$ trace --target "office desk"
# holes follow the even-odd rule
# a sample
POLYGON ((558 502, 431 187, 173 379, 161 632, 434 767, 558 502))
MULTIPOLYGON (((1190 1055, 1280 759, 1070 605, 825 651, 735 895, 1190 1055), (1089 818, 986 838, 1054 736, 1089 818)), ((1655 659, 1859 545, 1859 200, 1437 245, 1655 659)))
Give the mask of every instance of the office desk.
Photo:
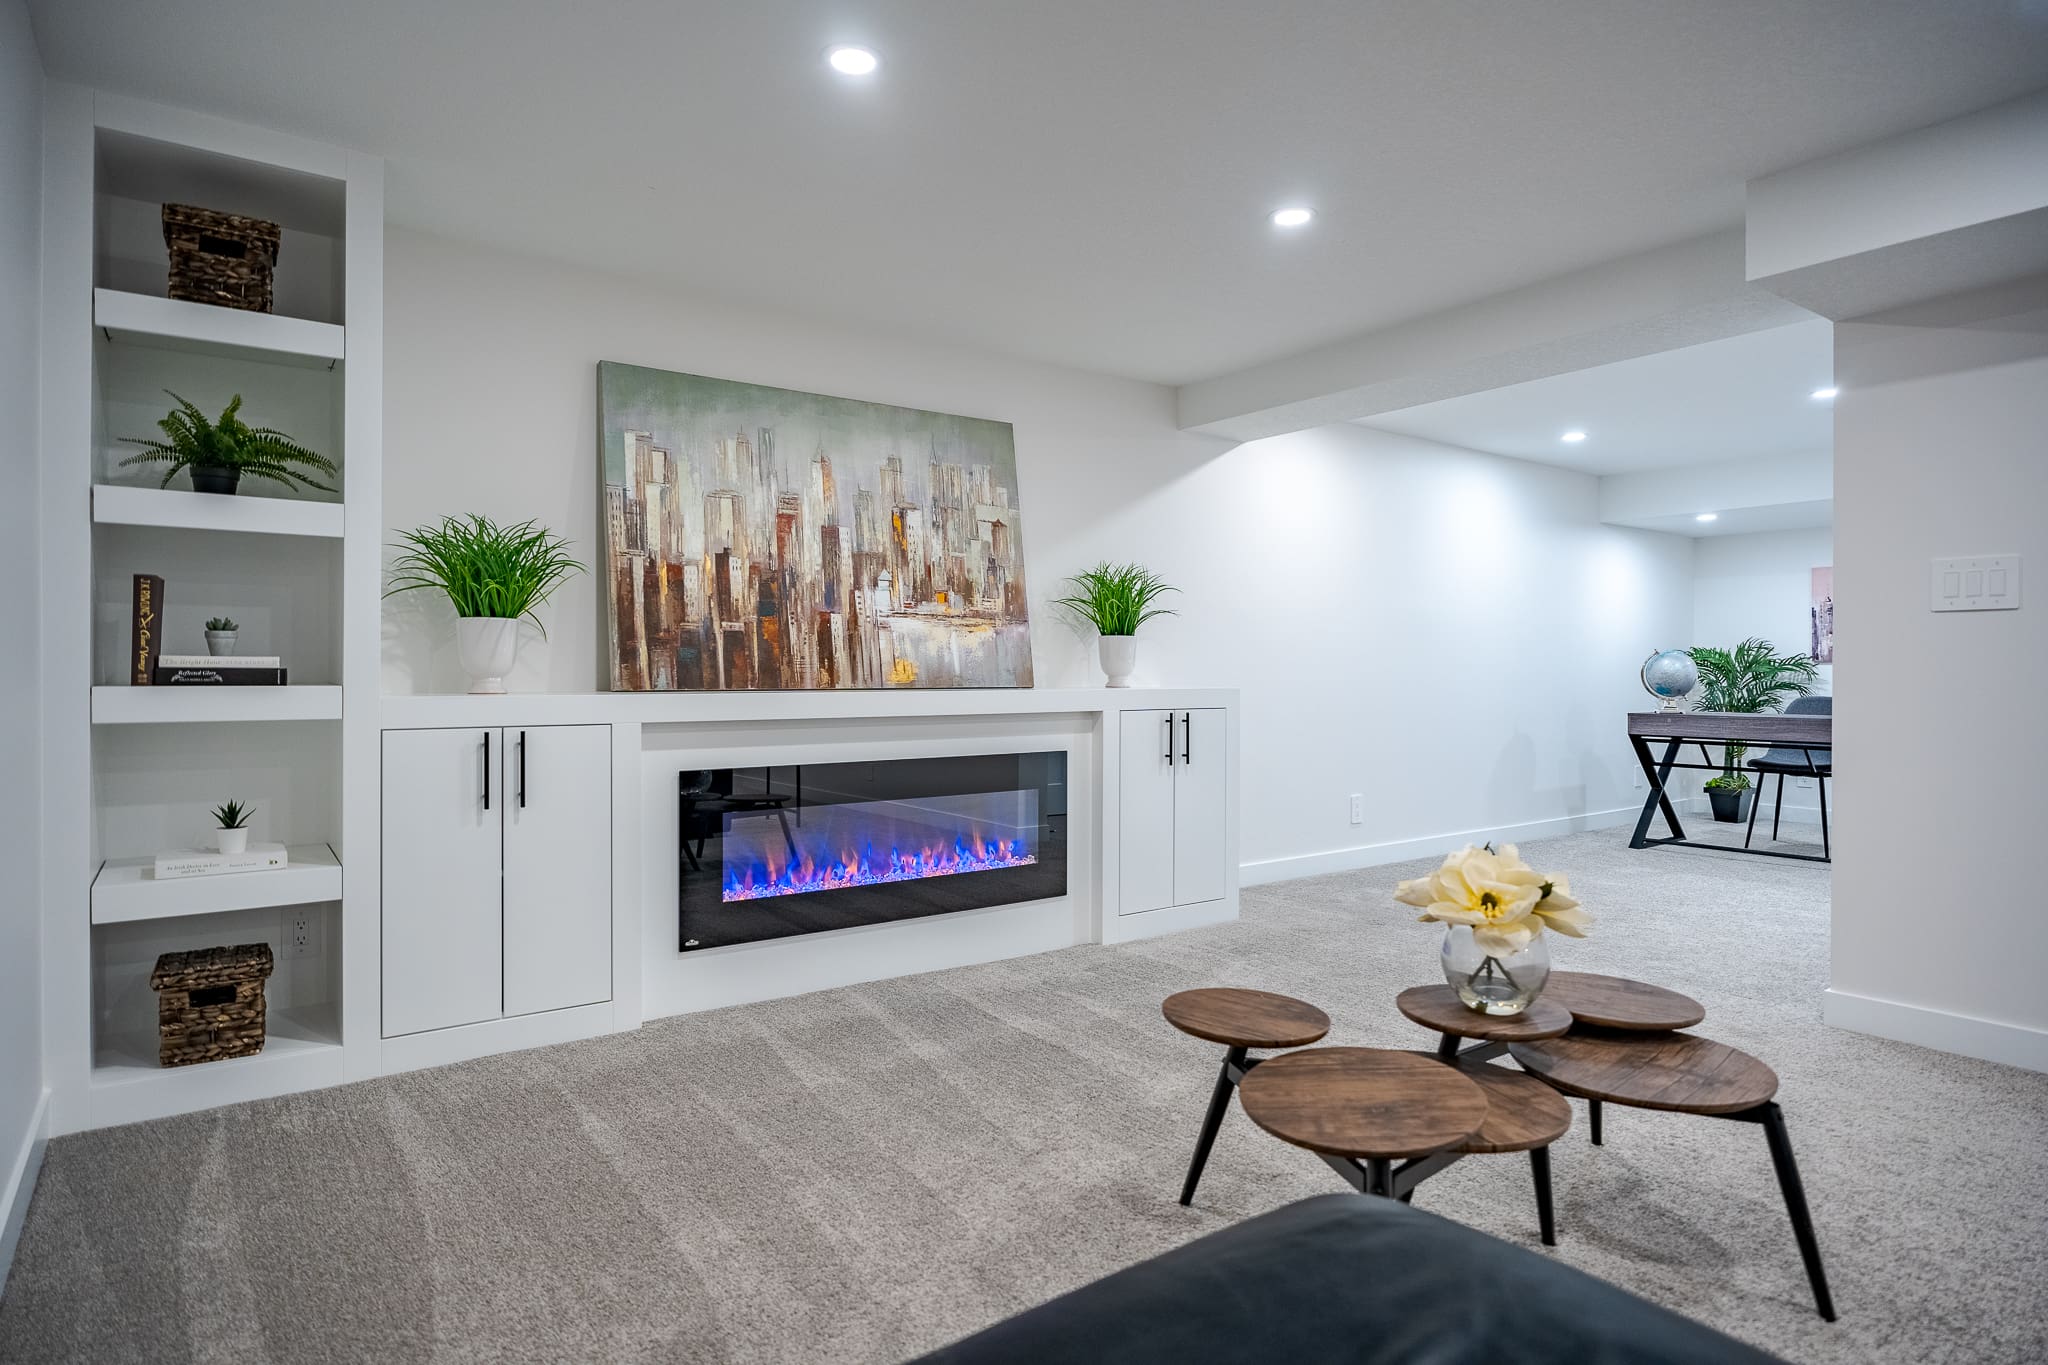
MULTIPOLYGON (((1826 856, 1689 841, 1665 790, 1670 774, 1678 770, 1722 772, 1725 765, 1710 754, 1707 746, 1734 744, 1760 749, 1772 747, 1803 752, 1815 768, 1829 762, 1832 740, 1832 716, 1826 715, 1737 714, 1730 713, 1654 711, 1629 714, 1628 735, 1651 788, 1629 844, 1632 849, 1671 844, 1798 860, 1827 862, 1826 856), (1668 837, 1648 838, 1650 824, 1660 808, 1671 833, 1668 837), (1689 745, 1698 745, 1702 762, 1680 761, 1680 753, 1689 745), (1652 744, 1662 745, 1661 757, 1652 758, 1652 744)), ((1823 836, 1827 832, 1823 805, 1823 836)))

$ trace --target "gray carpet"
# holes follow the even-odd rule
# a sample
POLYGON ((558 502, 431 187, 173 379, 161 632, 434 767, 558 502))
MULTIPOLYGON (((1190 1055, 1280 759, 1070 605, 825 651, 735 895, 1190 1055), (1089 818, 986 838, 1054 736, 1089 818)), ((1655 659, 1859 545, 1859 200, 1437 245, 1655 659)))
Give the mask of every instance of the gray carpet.
MULTIPOLYGON (((1427 1047, 1390 1004, 1396 989, 1434 976, 1437 931, 1390 902, 1389 887, 1421 863, 1254 889, 1239 923, 1121 947, 1090 947, 660 1022, 629 1034, 60 1140, 51 1146, 0 1312, 0 1360, 491 1360, 890 1361, 927 1348, 1199 1234, 1339 1183, 1317 1159, 1260 1134, 1233 1111, 1193 1210, 1174 1202, 1219 1054, 1162 1023, 1161 997, 1194 984, 1240 983, 1306 996, 1339 1020, 1332 1042, 1427 1047)), ((1529 846, 1539 866, 1565 869, 1599 923, 1595 939, 1560 945, 1562 965, 1655 978, 1708 1003, 1706 1031, 1775 1064, 1843 1320, 1817 1320, 1758 1129, 1705 1119, 1610 1109, 1607 1147, 1591 1149, 1581 1120, 1556 1150, 1559 1258, 1799 1361, 2035 1362, 2048 1357, 2048 1078, 1827 1029, 1818 1014, 1826 978, 1826 869, 1684 849, 1628 853, 1617 830, 1529 846)), ((1423 1186, 1418 1203, 1524 1246, 1537 1245, 1524 1158, 1466 1160, 1423 1186)), ((1505 1311, 1474 1287, 1471 1311, 1505 1311)))

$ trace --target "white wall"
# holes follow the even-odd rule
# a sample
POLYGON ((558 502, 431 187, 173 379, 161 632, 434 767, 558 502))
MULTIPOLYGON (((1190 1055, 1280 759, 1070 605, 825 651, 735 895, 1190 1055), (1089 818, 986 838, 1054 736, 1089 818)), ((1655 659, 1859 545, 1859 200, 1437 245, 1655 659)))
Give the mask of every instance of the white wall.
MULTIPOLYGON (((41 164, 41 71, 27 14, 20 0, 0 0, 0 477, 7 481, 0 516, 0 641, 36 641, 40 630, 38 471, 41 164)), ((0 1283, 4 1280, 33 1172, 43 1093, 40 970, 41 837, 38 792, 20 776, 40 771, 38 668, 18 657, 0 672, 0 772, 11 776, 0 788, 0 866, 8 869, 0 900, 0 1283)))
MULTIPOLYGON (((1636 803, 1621 715, 1643 701, 1634 672, 1652 646, 1683 641, 1690 625, 1689 541, 1598 525, 1594 478, 1342 425, 1244 445, 1177 431, 1171 390, 950 348, 921 345, 651 289, 634 282, 394 230, 387 243, 386 519, 393 528, 472 509, 502 519, 538 516, 567 533, 591 562, 598 533, 595 362, 607 359, 1011 421, 1015 425, 1039 687, 1099 685, 1091 646, 1044 605, 1064 576, 1102 557, 1142 560, 1185 589, 1181 616, 1148 626, 1138 682, 1243 688, 1243 856, 1257 876, 1360 864, 1404 852, 1401 843, 1629 808, 1636 803), (1365 823, 1348 823, 1350 792, 1365 796, 1365 823)), ((601 690, 602 607, 595 581, 581 579, 546 613, 549 641, 530 640, 509 683, 516 690, 601 690)), ((461 690, 443 604, 395 600, 386 606, 385 688, 397 692, 461 690)))
MULTIPOLYGON (((1833 564, 1833 532, 1831 527, 1778 532, 1701 538, 1695 544, 1692 644, 1730 647, 1751 636, 1763 636, 1781 652, 1807 652, 1810 642, 1811 569, 1833 564)), ((1832 692, 1833 665, 1822 664, 1815 693, 1832 692)))
POLYGON ((1838 662, 1846 676, 1836 720, 1842 799, 1836 851, 1829 1022, 2048 1071, 2048 923, 2036 888, 2042 813, 2040 759, 2048 753, 2048 719, 2037 699, 2048 670, 2048 454, 2048 275, 2024 284, 1950 298, 1838 325, 1836 582, 1840 595, 1838 662), (1936 614, 1929 610, 1929 559, 1982 552, 2018 553, 2024 558, 2023 605, 2018 611, 1936 614))

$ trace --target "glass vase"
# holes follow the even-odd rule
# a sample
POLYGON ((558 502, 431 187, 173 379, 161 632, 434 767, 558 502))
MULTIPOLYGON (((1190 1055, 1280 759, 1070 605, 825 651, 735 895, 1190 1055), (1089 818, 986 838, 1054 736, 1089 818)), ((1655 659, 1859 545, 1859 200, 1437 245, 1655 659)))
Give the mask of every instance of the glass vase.
POLYGON ((1520 1014, 1544 989, 1550 970, 1550 959, 1543 932, 1538 932, 1521 951, 1509 954, 1489 954, 1476 944, 1471 926, 1447 924, 1441 954, 1444 977, 1467 1006, 1490 1015, 1520 1014))

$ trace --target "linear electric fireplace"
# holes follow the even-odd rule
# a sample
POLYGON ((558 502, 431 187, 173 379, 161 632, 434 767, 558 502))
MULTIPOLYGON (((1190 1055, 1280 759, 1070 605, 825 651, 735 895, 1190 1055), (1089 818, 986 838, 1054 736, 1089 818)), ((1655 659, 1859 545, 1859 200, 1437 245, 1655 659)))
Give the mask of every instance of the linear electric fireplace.
POLYGON ((1062 896, 1066 891, 1066 753, 1040 752, 679 772, 678 836, 680 947, 686 951, 1062 896))

